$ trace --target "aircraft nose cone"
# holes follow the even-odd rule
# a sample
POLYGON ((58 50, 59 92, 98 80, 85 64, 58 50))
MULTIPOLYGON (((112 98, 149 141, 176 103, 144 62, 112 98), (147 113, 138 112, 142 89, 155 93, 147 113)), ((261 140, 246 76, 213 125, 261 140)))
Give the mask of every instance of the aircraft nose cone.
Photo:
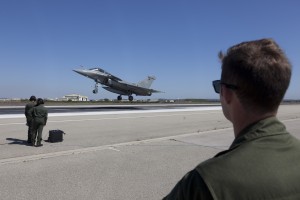
POLYGON ((81 71, 77 69, 73 69, 73 71, 79 73, 81 71))
POLYGON ((73 71, 79 74, 84 75, 85 75, 85 72, 81 69, 74 69, 73 71))

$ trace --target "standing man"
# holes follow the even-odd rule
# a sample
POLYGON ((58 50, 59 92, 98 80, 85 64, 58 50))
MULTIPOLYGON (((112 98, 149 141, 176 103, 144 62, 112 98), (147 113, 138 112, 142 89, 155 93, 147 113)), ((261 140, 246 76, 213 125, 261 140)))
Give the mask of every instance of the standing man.
POLYGON ((300 199, 300 141, 292 136, 285 127, 276 117, 279 106, 289 85, 291 74, 291 66, 286 56, 273 39, 263 39, 254 41, 244 42, 229 48, 226 54, 218 53, 222 63, 221 80, 212 81, 216 93, 220 93, 220 99, 224 116, 233 124, 235 139, 228 150, 219 153, 214 157, 200 164, 181 179, 165 199, 207 199, 229 200, 252 199, 270 199, 295 200, 300 199))
POLYGON ((33 119, 33 123, 32 140, 32 145, 35 146, 36 136, 37 138, 37 142, 36 146, 39 147, 44 145, 42 144, 41 143, 42 139, 42 135, 43 127, 46 125, 48 117, 48 112, 46 108, 44 107, 44 103, 43 99, 39 98, 37 100, 37 104, 32 110, 30 113, 33 119))
POLYGON ((29 100, 30 102, 26 104, 25 109, 25 113, 24 113, 26 117, 26 124, 28 127, 28 136, 27 143, 29 144, 31 143, 32 127, 32 116, 31 116, 29 111, 35 106, 36 98, 35 96, 31 96, 29 100))

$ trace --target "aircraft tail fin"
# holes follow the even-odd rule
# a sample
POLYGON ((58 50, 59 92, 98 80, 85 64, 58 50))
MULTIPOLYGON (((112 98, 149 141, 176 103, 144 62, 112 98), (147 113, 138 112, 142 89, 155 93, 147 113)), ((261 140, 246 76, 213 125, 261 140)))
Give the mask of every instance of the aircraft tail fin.
POLYGON ((140 81, 137 85, 140 87, 146 88, 150 88, 153 82, 156 78, 155 76, 148 76, 147 78, 142 81, 140 81))

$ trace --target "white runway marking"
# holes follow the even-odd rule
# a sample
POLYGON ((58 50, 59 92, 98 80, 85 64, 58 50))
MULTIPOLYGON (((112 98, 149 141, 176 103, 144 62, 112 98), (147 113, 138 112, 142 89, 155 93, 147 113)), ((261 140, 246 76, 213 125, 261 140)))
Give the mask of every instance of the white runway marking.
MULTIPOLYGON (((168 109, 148 110, 144 110, 134 111, 136 110, 130 111, 115 111, 95 112, 80 112, 60 113, 51 113, 50 112, 49 117, 56 117, 75 116, 81 116, 104 115, 110 115, 119 114, 117 115, 124 114, 130 114, 149 113, 154 113, 173 112, 178 112, 197 111, 202 111, 217 110, 221 110, 221 106, 213 106, 209 107, 195 107, 179 109, 168 109)), ((24 114, 9 114, 5 115, 0 115, 0 119, 19 118, 25 118, 24 114)))
MULTIPOLYGON (((166 114, 164 115, 153 115, 149 116, 145 115, 140 116, 128 117, 119 117, 101 118, 83 119, 79 119, 61 120, 48 120, 47 124, 48 123, 59 123, 76 122, 91 121, 95 121, 112 120, 129 119, 147 118, 165 117, 180 116, 182 116, 183 114, 166 114)), ((203 115, 208 114, 212 114, 217 113, 219 112, 205 112, 201 113, 195 113, 185 114, 183 115, 186 116, 197 115, 201 114, 203 115)), ((20 123, 8 123, 0 124, 0 126, 11 125, 24 125, 24 123, 22 122, 20 123)))

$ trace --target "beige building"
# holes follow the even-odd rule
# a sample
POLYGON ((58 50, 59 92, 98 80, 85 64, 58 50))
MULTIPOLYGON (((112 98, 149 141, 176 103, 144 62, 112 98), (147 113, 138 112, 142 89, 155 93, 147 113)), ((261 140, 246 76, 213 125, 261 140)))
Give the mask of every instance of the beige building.
POLYGON ((87 96, 83 96, 78 94, 72 94, 68 95, 62 96, 64 97, 60 100, 65 101, 88 101, 88 97, 87 96))

